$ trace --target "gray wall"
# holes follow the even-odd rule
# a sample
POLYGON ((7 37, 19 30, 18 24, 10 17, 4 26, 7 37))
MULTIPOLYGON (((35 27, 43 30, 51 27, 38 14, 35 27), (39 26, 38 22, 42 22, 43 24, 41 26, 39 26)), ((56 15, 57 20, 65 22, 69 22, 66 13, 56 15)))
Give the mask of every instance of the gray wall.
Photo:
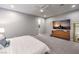
POLYGON ((24 35, 37 35, 38 33, 37 19, 37 17, 31 15, 27 15, 16 12, 11 11, 2 9, 0 9, 0 27, 6 28, 5 29, 5 34, 7 38, 10 38, 24 35))

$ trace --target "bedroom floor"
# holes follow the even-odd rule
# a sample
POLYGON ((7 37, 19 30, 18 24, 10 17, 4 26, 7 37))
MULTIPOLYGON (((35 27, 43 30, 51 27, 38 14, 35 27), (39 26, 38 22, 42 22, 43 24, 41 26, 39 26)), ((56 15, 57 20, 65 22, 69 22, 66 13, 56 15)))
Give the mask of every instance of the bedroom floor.
POLYGON ((68 41, 57 38, 48 36, 49 35, 44 35, 43 34, 35 36, 36 38, 48 45, 49 48, 51 49, 50 54, 79 54, 79 43, 71 42, 73 41, 68 41))

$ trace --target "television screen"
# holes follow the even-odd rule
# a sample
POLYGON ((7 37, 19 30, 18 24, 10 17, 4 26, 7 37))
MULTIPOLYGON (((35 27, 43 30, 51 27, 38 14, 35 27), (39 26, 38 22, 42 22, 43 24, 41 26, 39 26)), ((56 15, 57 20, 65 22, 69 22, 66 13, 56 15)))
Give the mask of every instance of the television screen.
POLYGON ((53 21, 53 29, 70 29, 70 19, 67 19, 67 20, 55 21, 53 21))

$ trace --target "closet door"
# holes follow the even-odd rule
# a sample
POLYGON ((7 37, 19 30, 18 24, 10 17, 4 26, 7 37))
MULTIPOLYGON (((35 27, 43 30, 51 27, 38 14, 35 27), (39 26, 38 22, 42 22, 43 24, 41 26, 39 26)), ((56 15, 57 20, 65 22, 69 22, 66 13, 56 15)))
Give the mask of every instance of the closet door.
POLYGON ((73 37, 73 41, 78 42, 79 42, 79 23, 74 23, 74 27, 73 32, 74 30, 73 37))

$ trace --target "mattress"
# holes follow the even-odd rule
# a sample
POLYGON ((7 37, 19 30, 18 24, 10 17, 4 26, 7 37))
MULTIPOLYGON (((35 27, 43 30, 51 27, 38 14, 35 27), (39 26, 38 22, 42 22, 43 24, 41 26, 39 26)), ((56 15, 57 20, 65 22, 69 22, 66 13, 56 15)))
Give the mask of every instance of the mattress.
POLYGON ((8 39, 6 40, 10 40, 10 46, 5 48, 0 49, 0 53, 13 54, 42 54, 50 51, 50 50, 47 45, 37 39, 33 37, 28 35, 28 36, 15 37, 15 38, 8 39))

